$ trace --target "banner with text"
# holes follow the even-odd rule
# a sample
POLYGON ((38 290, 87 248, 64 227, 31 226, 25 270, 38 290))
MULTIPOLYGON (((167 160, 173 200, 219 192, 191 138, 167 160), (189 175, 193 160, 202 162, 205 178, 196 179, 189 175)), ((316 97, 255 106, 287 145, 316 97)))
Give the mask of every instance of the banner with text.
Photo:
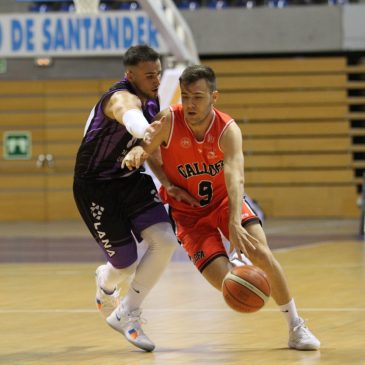
POLYGON ((0 58, 19 57, 59 56, 120 55, 128 48, 133 45, 148 44, 161 54, 168 52, 160 35, 148 16, 143 11, 127 12, 116 12, 103 13, 96 15, 65 13, 33 14, 9 14, 0 16, 0 58))

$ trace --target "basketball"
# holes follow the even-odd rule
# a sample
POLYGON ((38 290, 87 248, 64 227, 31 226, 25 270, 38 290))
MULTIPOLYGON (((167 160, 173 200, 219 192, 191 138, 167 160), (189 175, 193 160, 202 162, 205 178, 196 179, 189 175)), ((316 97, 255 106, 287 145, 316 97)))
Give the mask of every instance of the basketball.
POLYGON ((222 288, 223 297, 228 306, 239 312, 250 313, 255 312, 262 308, 269 298, 271 291, 269 281, 265 272, 256 266, 250 265, 245 265, 243 266, 235 267, 224 277, 222 288))

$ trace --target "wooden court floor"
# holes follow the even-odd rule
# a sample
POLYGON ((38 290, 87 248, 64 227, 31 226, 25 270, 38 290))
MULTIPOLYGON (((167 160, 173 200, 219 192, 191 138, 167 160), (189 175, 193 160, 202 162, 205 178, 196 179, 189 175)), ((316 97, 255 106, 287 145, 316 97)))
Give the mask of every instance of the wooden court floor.
POLYGON ((144 353, 126 342, 122 336, 108 327, 98 315, 94 306, 94 280, 93 273, 98 263, 0 263, 0 365, 84 365, 161 365, 193 364, 202 365, 246 365, 327 364, 336 365, 365 364, 365 246, 363 241, 351 240, 318 242, 314 244, 275 251, 287 274, 292 291, 301 315, 322 342, 322 350, 314 352, 301 352, 287 349, 287 325, 272 300, 260 311, 254 314, 239 314, 227 308, 219 292, 210 287, 188 261, 172 261, 161 279, 144 304, 145 330, 156 343, 155 353, 144 353))

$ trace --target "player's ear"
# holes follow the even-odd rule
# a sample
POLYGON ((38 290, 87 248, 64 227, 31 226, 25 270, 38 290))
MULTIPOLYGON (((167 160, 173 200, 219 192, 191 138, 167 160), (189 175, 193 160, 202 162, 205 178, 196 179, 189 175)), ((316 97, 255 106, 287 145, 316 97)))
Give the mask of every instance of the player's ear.
POLYGON ((129 81, 133 81, 133 71, 131 69, 127 69, 125 72, 125 75, 129 81))
POLYGON ((212 96, 212 101, 214 105, 217 101, 219 96, 219 92, 220 91, 217 90, 213 91, 212 96))

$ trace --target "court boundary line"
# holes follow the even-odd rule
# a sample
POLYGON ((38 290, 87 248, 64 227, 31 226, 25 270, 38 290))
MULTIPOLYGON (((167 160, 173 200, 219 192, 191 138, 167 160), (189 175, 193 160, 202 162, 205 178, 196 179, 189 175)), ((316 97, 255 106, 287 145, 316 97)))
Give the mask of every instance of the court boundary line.
MULTIPOLYGON (((33 314, 37 313, 42 314, 78 314, 82 313, 86 314, 93 313, 98 313, 97 309, 88 309, 82 308, 84 309, 0 309, 0 314, 33 314)), ((194 313, 205 312, 203 313, 212 312, 232 312, 232 310, 228 308, 216 309, 172 309, 163 308, 159 309, 145 309, 144 312, 151 313, 164 313, 168 312, 173 313, 183 313, 190 312, 194 313)), ((365 312, 365 308, 357 307, 333 308, 317 308, 299 308, 298 310, 301 312, 365 312)), ((264 308, 259 311, 262 312, 279 312, 279 309, 275 308, 268 308, 266 309, 264 308)))

